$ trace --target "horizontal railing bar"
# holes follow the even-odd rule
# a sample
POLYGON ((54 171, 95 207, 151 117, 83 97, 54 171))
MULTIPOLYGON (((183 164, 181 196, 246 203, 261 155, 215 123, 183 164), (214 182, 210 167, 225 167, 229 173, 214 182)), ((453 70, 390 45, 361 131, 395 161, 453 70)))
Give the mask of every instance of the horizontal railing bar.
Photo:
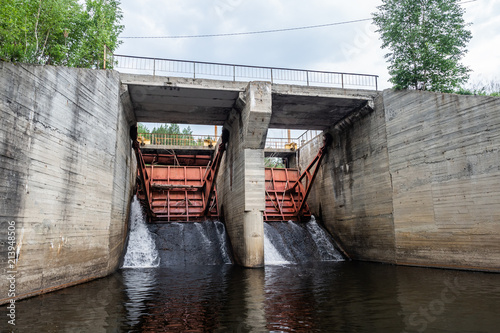
POLYGON ((114 57, 121 57, 134 59, 138 59, 158 61, 164 61, 179 62, 193 64, 197 64, 212 65, 234 67, 251 68, 256 69, 277 70, 294 71, 298 72, 313 73, 325 74, 348 75, 358 76, 369 77, 377 79, 380 76, 372 74, 357 73, 343 72, 336 72, 313 70, 292 68, 272 67, 263 66, 247 65, 243 65, 228 63, 205 62, 201 61, 179 60, 175 59, 161 58, 150 57, 134 56, 115 54, 114 57))

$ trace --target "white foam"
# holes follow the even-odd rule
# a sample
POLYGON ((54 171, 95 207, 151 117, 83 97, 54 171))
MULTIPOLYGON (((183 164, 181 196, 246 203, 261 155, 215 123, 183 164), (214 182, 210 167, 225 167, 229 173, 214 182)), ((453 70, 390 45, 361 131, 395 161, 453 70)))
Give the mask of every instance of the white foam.
POLYGON ((130 229, 128 245, 125 256, 124 257, 123 268, 139 268, 158 267, 160 263, 160 259, 153 236, 149 231, 146 225, 141 207, 138 199, 134 196, 131 206, 130 219, 130 229))

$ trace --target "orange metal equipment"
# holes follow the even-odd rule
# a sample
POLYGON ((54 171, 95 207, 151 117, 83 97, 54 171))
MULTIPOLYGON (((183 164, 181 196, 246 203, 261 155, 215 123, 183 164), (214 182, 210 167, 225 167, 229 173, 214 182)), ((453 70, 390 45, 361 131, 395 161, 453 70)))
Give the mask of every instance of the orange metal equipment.
POLYGON ((332 140, 331 134, 325 134, 323 145, 316 156, 313 160, 300 176, 298 169, 282 168, 266 168, 265 172, 266 190, 266 208, 264 214, 264 221, 294 221, 307 220, 312 216, 306 201, 319 168, 320 163, 326 151, 332 140))
MULTIPOLYGON (((215 181, 226 145, 228 141, 229 133, 224 129, 216 155, 212 161, 202 157, 183 155, 142 154, 139 143, 136 138, 133 144, 138 163, 138 196, 141 201, 150 222, 199 221, 210 218, 219 219, 215 181), (178 165, 167 165, 174 162, 178 165)), ((324 143, 316 156, 306 169, 300 175, 298 169, 284 168, 265 168, 266 207, 264 213, 264 221, 297 221, 309 219, 311 214, 306 201, 326 150, 332 140, 331 136, 327 134, 324 138, 324 143)))
POLYGON ((220 145, 213 161, 193 156, 184 156, 180 158, 170 155, 143 155, 138 141, 134 140, 134 148, 138 163, 138 196, 142 203, 149 221, 159 223, 163 222, 200 221, 207 219, 218 219, 217 196, 215 188, 215 181, 229 135, 228 131, 223 131, 220 145), (171 164, 174 158, 176 162, 184 161, 187 165, 165 165, 165 163, 171 164))
MULTIPOLYGON (((264 221, 286 221, 290 220, 297 221, 299 220, 298 208, 300 207, 303 197, 303 193, 299 191, 289 191, 290 187, 299 179, 299 172, 297 169, 285 168, 265 168, 266 194, 266 208, 264 212, 264 221)), ((302 212, 301 217, 306 218, 311 216, 307 203, 302 212)))

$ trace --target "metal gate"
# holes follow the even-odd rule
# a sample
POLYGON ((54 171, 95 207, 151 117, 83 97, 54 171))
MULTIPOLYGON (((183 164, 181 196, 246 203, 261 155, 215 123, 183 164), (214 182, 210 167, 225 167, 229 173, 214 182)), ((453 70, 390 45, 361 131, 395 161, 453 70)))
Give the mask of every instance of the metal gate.
POLYGON ((264 221, 294 221, 307 220, 311 217, 311 213, 306 201, 312 187, 315 178, 319 170, 320 163, 326 151, 332 140, 331 135, 325 134, 323 144, 318 153, 305 170, 300 175, 298 169, 282 168, 266 168, 265 172, 266 192, 266 205, 264 213, 264 221))
MULTIPOLYGON (((164 165, 175 160, 179 163, 180 157, 158 154, 142 154, 138 141, 134 140, 134 147, 138 163, 138 196, 142 203, 148 217, 149 222, 198 221, 209 219, 219 219, 215 181, 229 135, 228 131, 224 131, 216 155, 212 161, 192 155, 183 155, 181 159, 197 165, 183 166, 164 165)), ((323 145, 316 156, 306 169, 301 173, 296 169, 284 168, 265 168, 265 189, 266 205, 264 213, 264 221, 292 221, 309 220, 311 213, 306 201, 326 150, 332 139, 330 135, 325 135, 323 145)))
POLYGON ((215 181, 229 136, 228 131, 223 131, 216 155, 212 160, 194 155, 186 155, 178 156, 170 154, 142 154, 139 143, 132 133, 133 145, 138 163, 137 194, 143 206, 149 222, 159 223, 177 221, 200 221, 208 219, 219 219, 215 181), (190 166, 172 165, 164 165, 171 162, 178 162, 183 161, 195 164, 190 166))

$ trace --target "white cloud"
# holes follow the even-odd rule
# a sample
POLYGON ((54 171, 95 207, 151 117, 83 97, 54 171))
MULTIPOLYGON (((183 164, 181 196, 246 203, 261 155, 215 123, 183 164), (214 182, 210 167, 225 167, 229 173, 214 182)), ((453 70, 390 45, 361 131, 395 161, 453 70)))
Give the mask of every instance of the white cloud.
POLYGON ((500 21, 498 17, 500 13, 500 3, 496 0, 480 0, 463 5, 467 9, 464 17, 466 21, 472 23, 470 27, 473 37, 468 46, 468 52, 464 59, 464 64, 468 66, 473 70, 470 81, 473 83, 485 82, 493 80, 500 81, 500 51, 498 51, 498 45, 500 45, 500 21))
MULTIPOLYGON (((225 37, 181 39, 126 39, 116 52, 121 54, 229 63, 365 73, 379 75, 381 89, 390 87, 384 55, 387 51, 380 49, 381 42, 369 21, 328 27, 266 34, 225 37)), ((354 0, 347 2, 324 0, 212 0, 185 0, 181 1, 165 0, 123 0, 121 6, 124 12, 124 36, 153 36, 213 34, 254 31, 323 24, 369 18, 381 1, 377 0, 354 0)), ((474 71, 472 78, 483 76, 500 78, 499 53, 496 49, 500 42, 500 22, 497 18, 500 13, 500 2, 496 0, 480 0, 462 5, 467 9, 465 20, 474 24, 470 27, 474 36, 469 46, 469 51, 463 62, 474 71)))

